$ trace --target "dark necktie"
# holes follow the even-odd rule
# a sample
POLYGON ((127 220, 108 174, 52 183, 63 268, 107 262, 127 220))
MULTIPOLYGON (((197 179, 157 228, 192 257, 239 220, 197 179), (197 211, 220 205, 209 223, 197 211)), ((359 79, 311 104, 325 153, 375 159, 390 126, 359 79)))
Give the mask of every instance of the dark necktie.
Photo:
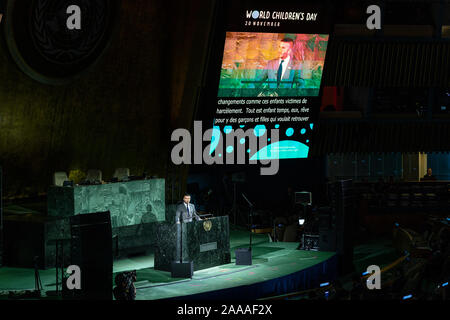
POLYGON ((281 60, 281 62, 278 69, 277 74, 277 87, 279 87, 280 81, 282 76, 282 72, 283 68, 282 67, 284 60, 281 60))
POLYGON ((189 205, 187 205, 187 208, 188 218, 190 218, 189 205))

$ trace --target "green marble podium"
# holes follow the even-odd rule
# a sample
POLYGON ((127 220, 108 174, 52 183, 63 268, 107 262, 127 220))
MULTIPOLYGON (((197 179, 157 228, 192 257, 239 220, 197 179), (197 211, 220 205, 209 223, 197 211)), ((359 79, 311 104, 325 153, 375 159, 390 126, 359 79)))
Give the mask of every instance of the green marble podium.
POLYGON ((193 261, 194 265, 194 271, 229 263, 231 262, 230 252, 229 231, 229 225, 228 216, 222 216, 205 220, 179 224, 173 223, 161 223, 157 226, 154 268, 158 270, 170 271, 172 261, 180 261, 180 233, 182 233, 182 239, 183 261, 193 261))
POLYGON ((139 180, 124 182, 120 182, 96 185, 85 185, 70 187, 65 187, 51 186, 48 191, 48 212, 49 216, 60 217, 68 217, 79 214, 110 211, 112 228, 122 227, 154 222, 165 221, 165 179, 151 179, 149 180, 139 180))

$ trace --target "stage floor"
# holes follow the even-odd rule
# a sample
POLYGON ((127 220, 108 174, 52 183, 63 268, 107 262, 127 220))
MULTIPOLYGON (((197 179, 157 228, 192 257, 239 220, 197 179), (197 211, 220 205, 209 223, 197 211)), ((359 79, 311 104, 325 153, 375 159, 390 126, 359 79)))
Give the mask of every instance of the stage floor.
MULTIPOLYGON (((235 265, 234 249, 248 247, 249 233, 245 231, 230 230, 231 263, 206 269, 195 271, 192 279, 181 279, 171 278, 170 273, 153 269, 154 255, 140 256, 114 261, 113 269, 115 274, 124 271, 137 270, 137 300, 178 299, 219 299, 223 298, 238 299, 252 299, 261 298, 268 295, 281 294, 317 285, 317 281, 332 281, 336 274, 335 252, 327 252, 296 250, 299 243, 279 242, 270 242, 268 235, 253 235, 253 264, 249 266, 239 266, 235 265)), ((0 292, 3 292, 3 299, 7 290, 34 290, 34 269, 1 267, 0 272, 0 292)), ((54 291, 56 280, 55 269, 39 270, 44 291, 54 291)))

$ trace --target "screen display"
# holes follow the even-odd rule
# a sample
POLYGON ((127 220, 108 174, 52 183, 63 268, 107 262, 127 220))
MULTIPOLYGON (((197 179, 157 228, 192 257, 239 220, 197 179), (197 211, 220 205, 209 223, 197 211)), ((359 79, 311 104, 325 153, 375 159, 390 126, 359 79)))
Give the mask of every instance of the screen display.
POLYGON ((219 156, 231 153, 238 147, 245 149, 249 160, 286 159, 308 158, 314 124, 320 108, 321 94, 321 84, 330 32, 329 15, 325 8, 311 3, 277 3, 266 1, 261 3, 261 7, 255 8, 253 3, 245 2, 232 2, 226 8, 227 17, 223 32, 223 48, 215 79, 217 94, 210 99, 209 107, 215 106, 210 152, 218 152, 219 156), (237 135, 237 145, 227 144, 226 137, 238 130, 246 132, 237 135), (252 143, 251 138, 257 138, 258 144, 252 143))
POLYGON ((328 39, 328 35, 314 34, 261 33, 247 32, 227 32, 221 70, 218 97, 289 97, 318 96, 321 82, 328 39))

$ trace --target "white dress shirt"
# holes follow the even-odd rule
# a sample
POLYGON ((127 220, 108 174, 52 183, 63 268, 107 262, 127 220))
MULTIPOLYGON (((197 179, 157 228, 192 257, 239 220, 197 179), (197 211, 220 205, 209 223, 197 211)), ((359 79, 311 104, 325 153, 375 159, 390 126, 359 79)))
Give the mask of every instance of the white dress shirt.
POLYGON ((185 203, 186 208, 190 216, 191 215, 192 215, 189 209, 189 204, 187 204, 185 203))
POLYGON ((287 69, 287 67, 290 61, 290 57, 288 54, 288 57, 284 59, 279 58, 279 62, 278 67, 282 60, 283 60, 282 68, 282 72, 281 79, 282 79, 287 69))

